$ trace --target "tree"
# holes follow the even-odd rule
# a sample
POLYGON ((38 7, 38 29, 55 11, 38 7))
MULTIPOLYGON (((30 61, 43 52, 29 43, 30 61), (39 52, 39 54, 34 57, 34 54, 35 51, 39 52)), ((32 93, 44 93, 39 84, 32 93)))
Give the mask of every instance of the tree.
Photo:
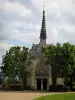
POLYGON ((72 84, 75 78, 75 73, 74 75, 75 71, 75 45, 71 45, 71 44, 67 42, 68 43, 64 43, 62 47, 63 61, 63 75, 66 80, 68 78, 69 79, 69 83, 67 84, 71 87, 69 88, 72 89, 72 84))
POLYGON ((62 78, 67 79, 68 77, 69 81, 70 90, 72 87, 72 82, 74 81, 75 77, 75 45, 71 45, 71 44, 67 42, 68 43, 64 43, 62 46, 60 43, 55 44, 57 45, 52 45, 46 47, 46 49, 45 47, 43 51, 45 55, 46 59, 46 63, 50 65, 52 69, 52 85, 55 86, 56 84, 56 78, 59 76, 64 77, 62 78))
POLYGON ((43 51, 47 60, 46 59, 46 64, 49 64, 51 66, 52 72, 52 85, 55 86, 56 86, 56 80, 59 75, 60 75, 60 71, 59 68, 60 70, 61 58, 62 54, 61 49, 61 44, 59 43, 55 44, 57 45, 52 45, 46 47, 46 49, 45 47, 43 51))
POLYGON ((29 70, 28 72, 27 68, 30 64, 31 60, 30 62, 29 49, 25 47, 22 48, 18 46, 14 47, 12 47, 8 50, 10 51, 7 51, 5 55, 3 57, 3 71, 5 74, 6 77, 7 75, 10 79, 14 80, 16 77, 20 77, 19 78, 22 82, 24 86, 25 89, 26 85, 26 78, 28 74, 29 76, 29 70))
POLYGON ((27 76, 31 74, 29 71, 29 67, 28 67, 31 63, 29 52, 28 48, 24 47, 23 46, 23 50, 21 52, 21 60, 20 58, 21 62, 20 65, 21 63, 20 72, 20 78, 21 78, 24 85, 24 89, 26 86, 26 82, 27 76))

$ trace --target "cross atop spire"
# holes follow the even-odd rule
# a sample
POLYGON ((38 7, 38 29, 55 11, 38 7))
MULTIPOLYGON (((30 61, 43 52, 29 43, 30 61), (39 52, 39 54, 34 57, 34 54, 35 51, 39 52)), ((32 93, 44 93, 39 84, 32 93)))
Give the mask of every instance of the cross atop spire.
POLYGON ((45 18, 45 12, 44 7, 46 6, 43 6, 43 14, 42 23, 40 35, 40 41, 45 40, 46 42, 46 31, 45 18))

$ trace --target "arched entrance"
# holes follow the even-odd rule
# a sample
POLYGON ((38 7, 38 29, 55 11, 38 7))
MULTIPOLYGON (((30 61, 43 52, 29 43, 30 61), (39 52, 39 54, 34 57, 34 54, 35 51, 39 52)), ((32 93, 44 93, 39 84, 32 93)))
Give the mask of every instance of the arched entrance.
POLYGON ((41 78, 37 79, 37 90, 47 90, 47 79, 39 79, 41 78))
POLYGON ((37 90, 41 90, 41 79, 37 79, 37 90))

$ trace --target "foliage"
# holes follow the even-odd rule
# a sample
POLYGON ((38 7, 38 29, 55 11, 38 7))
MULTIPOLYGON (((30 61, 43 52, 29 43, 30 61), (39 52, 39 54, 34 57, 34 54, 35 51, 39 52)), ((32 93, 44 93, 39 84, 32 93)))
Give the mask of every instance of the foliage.
POLYGON ((57 45, 53 45, 47 46, 47 47, 43 49, 43 51, 47 60, 46 59, 46 64, 49 64, 51 66, 52 72, 52 85, 56 85, 56 80, 59 75, 60 77, 60 67, 62 60, 62 51, 61 44, 59 43, 55 44, 57 45))
POLYGON ((64 81, 65 79, 67 83, 68 78, 69 79, 68 83, 70 87, 71 90, 72 86, 72 83, 75 79, 75 45, 71 45, 71 44, 67 42, 68 43, 64 43, 62 46, 60 43, 58 43, 55 45, 51 44, 53 45, 47 46, 47 47, 43 49, 44 56, 46 57, 46 64, 49 64, 51 66, 52 72, 52 85, 56 85, 56 78, 59 76, 64 77, 64 81))
POLYGON ((5 76, 9 77, 9 79, 14 81, 14 80, 17 76, 19 79, 20 80, 21 80, 24 85, 24 89, 26 85, 26 78, 28 77, 26 76, 30 74, 28 70, 29 69, 27 69, 31 62, 30 59, 29 53, 29 49, 25 47, 22 48, 18 46, 15 47, 12 47, 8 50, 10 51, 5 52, 7 53, 3 56, 3 64, 2 62, 3 66, 3 71, 5 74, 5 76))
POLYGON ((63 90, 63 85, 58 85, 54 86, 52 85, 50 86, 49 87, 49 91, 51 91, 56 92, 54 91, 62 92, 63 90))
POLYGON ((9 78, 8 77, 4 77, 3 82, 4 85, 7 85, 8 83, 9 78))
POLYGON ((64 84, 68 86, 69 86, 70 82, 70 77, 69 79, 68 77, 64 79, 64 84))
POLYGON ((23 88, 23 84, 13 84, 5 86, 7 87, 7 90, 22 90, 23 88))
POLYGON ((75 81, 71 84, 74 86, 75 86, 75 81))
POLYGON ((72 86, 72 91, 75 91, 75 86, 72 86))
POLYGON ((0 84, 3 84, 3 81, 1 77, 0 80, 0 84))
POLYGON ((62 87, 62 90, 66 92, 69 91, 70 91, 70 86, 69 86, 66 85, 62 87))

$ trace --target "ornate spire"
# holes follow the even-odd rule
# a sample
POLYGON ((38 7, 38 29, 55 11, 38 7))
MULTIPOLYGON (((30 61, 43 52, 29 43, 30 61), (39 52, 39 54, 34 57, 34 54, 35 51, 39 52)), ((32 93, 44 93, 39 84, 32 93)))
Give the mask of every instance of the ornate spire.
POLYGON ((42 23, 40 36, 40 40, 46 40, 46 31, 45 18, 45 11, 43 6, 43 14, 42 23))

